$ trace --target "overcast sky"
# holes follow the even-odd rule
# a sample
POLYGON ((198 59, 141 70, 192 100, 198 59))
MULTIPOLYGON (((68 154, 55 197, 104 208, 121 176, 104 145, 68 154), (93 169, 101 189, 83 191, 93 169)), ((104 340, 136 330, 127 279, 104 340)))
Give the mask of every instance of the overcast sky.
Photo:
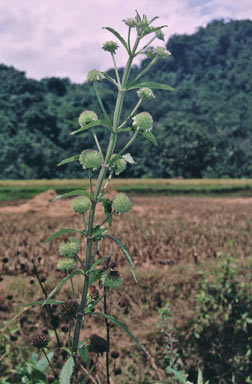
MULTIPOLYGON (((52 76, 67 77, 78 83, 85 81, 87 72, 94 68, 104 71, 112 67, 110 55, 101 49, 103 43, 114 38, 110 33, 101 27, 108 26, 118 30, 124 36, 127 29, 121 19, 135 16, 135 8, 141 15, 145 13, 150 19, 154 16, 161 16, 154 25, 167 24, 169 28, 165 29, 166 39, 173 34, 192 33, 200 26, 204 26, 213 19, 252 19, 252 0, 100 0, 0 0, 0 63, 13 66, 17 69, 25 71, 28 77, 39 79, 52 76)), ((125 48, 121 47, 117 55, 118 65, 124 65, 126 57, 125 48)), ((158 41, 157 45, 163 42, 158 41)))

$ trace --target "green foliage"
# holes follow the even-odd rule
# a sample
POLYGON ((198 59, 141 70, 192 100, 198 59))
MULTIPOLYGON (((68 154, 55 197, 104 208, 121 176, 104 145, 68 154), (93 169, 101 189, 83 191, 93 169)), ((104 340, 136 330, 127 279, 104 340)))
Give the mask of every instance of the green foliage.
POLYGON ((234 264, 234 260, 224 257, 224 262, 221 268, 216 268, 214 277, 204 276, 199 282, 199 292, 196 297, 197 315, 192 321, 190 332, 186 331, 188 339, 187 344, 187 348, 191 344, 187 352, 191 357, 196 355, 201 362, 204 369, 204 376, 212 383, 224 382, 232 384, 245 383, 252 383, 252 352, 251 347, 252 343, 252 286, 251 279, 248 281, 240 281, 239 275, 237 271, 238 266, 234 264))
MULTIPOLYGON (((220 20, 212 22, 192 35, 174 35, 166 42, 171 55, 168 60, 160 60, 154 67, 150 77, 146 70, 143 74, 141 83, 149 87, 158 83, 167 83, 178 91, 160 95, 163 90, 156 89, 152 112, 155 123, 153 133, 159 144, 157 149, 140 137, 132 144, 132 154, 138 164, 134 167, 127 167, 124 177, 175 177, 180 176, 188 178, 252 177, 251 125, 252 115, 250 106, 252 102, 252 64, 250 55, 252 44, 252 22, 248 20, 226 22, 220 20)), ((2 64, 0 68, 0 103, 1 179, 65 178, 82 177, 83 172, 77 160, 55 170, 55 165, 60 159, 71 158, 73 153, 77 154, 82 151, 81 140, 74 140, 70 133, 79 129, 77 116, 85 109, 89 109, 99 114, 98 106, 95 102, 95 91, 90 89, 88 84, 73 84, 67 79, 47 78, 39 82, 26 78, 24 73, 2 64)), ((110 119, 115 104, 114 85, 111 81, 104 81, 101 93, 105 108, 110 119)), ((131 89, 137 86, 132 80, 145 70, 155 59, 154 53, 150 50, 141 52, 147 55, 139 67, 134 67, 131 73, 131 89)), ((125 98, 125 110, 122 117, 128 116, 133 102, 138 100, 133 89, 125 98)), ((106 128, 99 126, 95 128, 102 150, 107 146, 106 128)), ((91 129, 80 133, 88 148, 94 148, 91 129)), ((118 147, 127 142, 131 132, 125 132, 118 141, 118 147)), ((114 30, 109 29, 127 48, 127 43, 114 30)), ((114 76, 113 70, 109 70, 104 77, 110 79, 114 76)), ((149 33, 140 23, 138 28, 141 33, 149 33)), ((140 109, 141 113, 148 101, 144 101, 140 109)))

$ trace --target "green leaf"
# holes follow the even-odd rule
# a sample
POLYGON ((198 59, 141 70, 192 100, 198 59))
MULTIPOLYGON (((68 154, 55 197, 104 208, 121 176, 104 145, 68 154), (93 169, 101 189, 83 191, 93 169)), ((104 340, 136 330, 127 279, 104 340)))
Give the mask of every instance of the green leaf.
MULTIPOLYGON (((45 356, 41 360, 37 361, 35 365, 34 364, 34 368, 38 370, 39 371, 43 372, 48 366, 49 364, 45 356)), ((52 352, 51 352, 47 354, 47 357, 49 361, 51 361, 52 358, 54 353, 52 352)))
POLYGON ((107 228, 98 226, 94 228, 93 228, 91 236, 92 236, 93 240, 95 240, 95 238, 100 236, 104 234, 107 230, 107 228))
POLYGON ((169 367, 167 367, 166 370, 167 373, 172 373, 177 380, 178 380, 180 384, 186 384, 187 381, 185 376, 180 372, 176 370, 169 367))
POLYGON ((74 360, 72 356, 70 356, 64 365, 60 373, 59 379, 59 383, 62 384, 70 384, 70 380, 73 372, 74 366, 74 360))
POLYGON ((35 301, 27 304, 23 307, 27 307, 37 305, 45 304, 46 301, 46 304, 64 304, 64 301, 54 300, 41 300, 39 301, 35 301))
POLYGON ((59 195, 49 201, 53 202, 59 199, 63 198, 67 198, 73 196, 85 196, 89 197, 92 201, 92 194, 84 190, 75 190, 61 195, 59 195))
POLYGON ((152 142, 153 145, 157 147, 158 145, 157 141, 154 135, 150 132, 143 132, 139 131, 139 133, 147 139, 152 142))
POLYGON ((59 163, 56 165, 59 166, 72 162, 76 160, 79 160, 79 156, 81 155, 77 155, 70 157, 63 160, 59 163))
POLYGON ((83 126, 77 130, 72 132, 71 131, 71 135, 73 135, 77 133, 79 133, 90 128, 97 126, 103 126, 108 128, 108 123, 104 120, 98 120, 94 121, 83 126))
POLYGON ((198 373, 198 375, 197 384, 204 384, 203 380, 203 376, 201 371, 199 368, 198 373))
POLYGON ((104 208, 104 212, 106 216, 106 219, 109 215, 110 216, 108 220, 108 223, 111 228, 112 224, 112 214, 111 216, 112 208, 112 203, 110 199, 106 198, 105 197, 102 201, 103 206, 104 208))
POLYGON ((130 153, 127 153, 123 155, 122 158, 127 162, 130 164, 136 164, 136 163, 132 157, 130 153))
POLYGON ((159 89, 171 91, 176 91, 175 89, 168 85, 163 84, 155 82, 145 82, 143 83, 139 83, 131 86, 126 90, 132 90, 134 89, 146 87, 155 89, 159 89))
POLYGON ((73 232, 77 233, 81 233, 82 235, 82 231, 72 228, 64 228, 59 231, 58 231, 49 237, 44 243, 45 244, 64 234, 67 233, 73 232))
POLYGON ((51 292, 48 296, 48 297, 45 301, 43 305, 43 306, 47 304, 50 299, 57 293, 66 282, 69 279, 75 275, 80 274, 82 274, 84 277, 85 273, 82 270, 78 269, 74 271, 61 280, 57 285, 51 292))
MULTIPOLYGON (((108 259, 110 257, 104 257, 97 260, 97 261, 92 264, 90 271, 93 271, 96 266, 103 262, 103 261, 108 259)), ((87 274, 89 272, 88 270, 87 274)))
POLYGON ((116 36, 123 45, 127 51, 128 52, 129 52, 127 43, 126 42, 122 36, 115 30, 109 27, 103 27, 103 29, 105 29, 109 31, 116 36))
POLYGON ((127 333, 130 338, 135 341, 138 346, 148 355, 150 354, 148 352, 142 343, 129 331, 125 325, 115 318, 109 315, 103 313, 95 312, 91 312, 91 315, 94 315, 101 316, 108 319, 109 320, 115 324, 119 327, 126 333, 127 333))
POLYGON ((120 240, 113 236, 109 234, 106 234, 105 237, 107 237, 113 240, 121 249, 127 260, 131 271, 136 282, 138 282, 137 281, 134 268, 133 262, 129 253, 128 249, 122 244, 120 240))
POLYGON ((88 364, 88 346, 85 346, 81 348, 80 347, 79 352, 80 356, 86 364, 87 362, 88 364))
POLYGON ((103 272, 102 271, 97 269, 98 270, 94 270, 90 272, 89 285, 89 286, 92 285, 99 279, 103 272))

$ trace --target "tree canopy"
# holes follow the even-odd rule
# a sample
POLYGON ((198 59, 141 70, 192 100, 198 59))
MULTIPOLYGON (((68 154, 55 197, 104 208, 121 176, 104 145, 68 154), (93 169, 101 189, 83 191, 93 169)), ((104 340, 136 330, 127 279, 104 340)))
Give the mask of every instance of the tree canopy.
MULTIPOLYGON (((189 178, 252 177, 252 62, 251 58, 252 46, 252 20, 233 21, 216 20, 191 35, 174 35, 167 41, 167 48, 172 54, 169 60, 161 60, 143 77, 143 81, 154 81, 170 85, 176 89, 177 93, 155 91, 155 100, 141 105, 139 112, 146 110, 150 111, 154 120, 154 132, 159 144, 157 148, 147 141, 140 137, 134 142, 130 151, 136 162, 135 166, 129 166, 122 175, 126 177, 180 177, 189 178)), ((94 146, 92 135, 88 131, 76 136, 71 136, 70 132, 78 128, 78 117, 84 109, 92 109, 101 117, 93 88, 90 84, 74 84, 67 78, 46 78, 39 81, 26 78, 25 73, 3 64, 0 67, 0 141, 1 145, 0 158, 1 165, 0 179, 64 178, 83 177, 83 170, 79 164, 73 163, 59 167, 55 166, 60 160, 78 154, 83 150, 94 146)), ((109 114, 113 112, 115 97, 113 85, 104 81, 101 90, 105 106, 109 114)), ((137 99, 136 91, 132 90, 125 99, 124 117, 130 112, 137 99)), ((107 130, 97 127, 96 132, 102 146, 106 145, 108 138, 107 130)), ((132 70, 131 77, 135 76, 150 62, 148 57, 132 70)), ((129 132, 125 132, 120 139, 120 144, 128 139, 129 132)), ((107 73, 114 76, 112 69, 107 73)))

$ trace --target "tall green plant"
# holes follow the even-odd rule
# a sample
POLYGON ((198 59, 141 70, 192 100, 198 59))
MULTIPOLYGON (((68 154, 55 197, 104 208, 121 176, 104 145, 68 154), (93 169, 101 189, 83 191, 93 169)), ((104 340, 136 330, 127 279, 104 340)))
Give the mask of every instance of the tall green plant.
MULTIPOLYGON (((136 277, 132 260, 127 248, 116 238, 109 233, 114 215, 126 214, 132 207, 132 200, 125 193, 118 193, 112 200, 106 196, 107 187, 112 177, 121 173, 129 166, 135 163, 128 149, 133 142, 139 135, 157 145, 156 138, 152 132, 153 122, 152 116, 146 111, 137 113, 144 100, 154 99, 153 88, 174 91, 173 87, 155 82, 139 82, 142 76, 160 59, 168 58, 170 54, 164 47, 149 49, 152 42, 156 39, 165 40, 162 30, 165 26, 153 27, 153 23, 157 17, 148 20, 146 16, 141 17, 137 11, 135 18, 125 19, 124 23, 128 26, 128 35, 126 39, 113 29, 109 27, 104 28, 113 35, 127 52, 128 59, 121 77, 116 62, 116 52, 119 47, 116 41, 107 41, 102 48, 111 55, 115 72, 115 78, 95 69, 90 71, 87 76, 87 81, 93 85, 101 113, 101 117, 94 112, 89 110, 83 111, 79 118, 80 128, 71 133, 75 135, 89 130, 97 146, 97 150, 86 148, 80 153, 60 162, 59 166, 72 162, 78 162, 88 174, 89 180, 89 190, 77 190, 58 196, 54 200, 77 196, 72 202, 72 209, 82 218, 83 228, 63 228, 48 238, 47 243, 67 233, 71 235, 67 242, 60 245, 59 252, 62 257, 58 262, 58 269, 68 272, 67 276, 54 288, 42 305, 56 304, 62 305, 65 317, 69 319, 68 358, 59 375, 59 383, 64 384, 73 383, 77 375, 79 365, 88 361, 88 352, 95 352, 98 356, 105 352, 107 357, 107 363, 106 382, 110 383, 109 372, 109 339, 105 340, 94 334, 89 340, 80 340, 80 332, 87 316, 101 316, 118 326, 130 336, 145 353, 148 353, 142 344, 120 321, 106 313, 106 304, 104 313, 97 312, 95 308, 97 303, 106 297, 110 289, 117 288, 123 283, 119 273, 109 259, 98 257, 101 240, 108 239, 115 243, 121 250, 126 258, 135 281, 136 277), (114 85, 117 93, 116 102, 112 120, 99 92, 103 81, 108 81, 114 85), (137 92, 139 100, 125 120, 121 119, 123 104, 126 92, 137 92), (136 78, 130 80, 130 73, 133 61, 138 55, 145 55, 150 59, 149 63, 136 78), (55 295, 69 279, 72 285, 73 299, 63 303, 53 299, 55 295), (99 126, 104 128, 110 137, 107 149, 101 148, 95 129, 99 126), (74 282, 76 278, 84 278, 81 298, 79 303, 74 288, 74 282), (96 209, 99 204, 103 206, 105 216, 101 223, 95 225, 95 217, 96 209), (128 142, 121 148, 115 152, 118 135, 129 134, 128 142), (104 285, 103 295, 99 294, 96 285, 98 281, 104 285), (80 254, 80 238, 85 244, 85 256, 80 254), (96 181, 95 173, 99 171, 96 181)), ((37 335, 32 344, 38 348, 43 348, 47 341, 42 335, 37 335)))

